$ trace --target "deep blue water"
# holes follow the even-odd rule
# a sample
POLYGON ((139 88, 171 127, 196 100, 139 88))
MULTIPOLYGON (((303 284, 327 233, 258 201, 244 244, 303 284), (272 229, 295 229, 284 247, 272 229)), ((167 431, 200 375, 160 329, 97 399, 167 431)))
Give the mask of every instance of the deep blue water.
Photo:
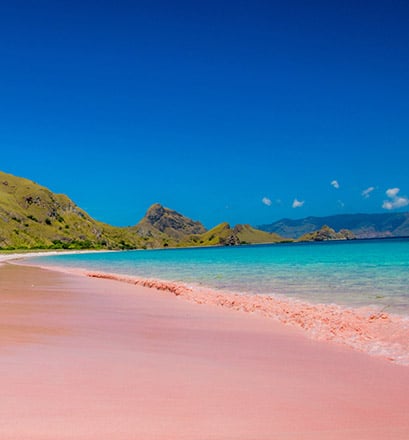
POLYGON ((236 292, 281 295, 295 297, 313 302, 330 303, 352 306, 374 305, 383 308, 387 311, 409 315, 409 239, 386 239, 358 241, 223 247, 113 252, 108 252, 40 257, 33 260, 43 264, 59 265, 76 268, 82 268, 141 277, 176 281, 236 292))

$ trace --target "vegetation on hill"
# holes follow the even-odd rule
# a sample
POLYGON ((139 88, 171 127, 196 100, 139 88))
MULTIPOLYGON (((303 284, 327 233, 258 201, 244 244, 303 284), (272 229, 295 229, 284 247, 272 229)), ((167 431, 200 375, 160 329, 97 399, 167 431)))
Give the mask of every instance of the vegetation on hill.
POLYGON ((273 233, 269 233, 254 228, 247 224, 234 226, 234 232, 237 236, 242 244, 252 244, 273 243, 277 243, 285 241, 292 241, 290 240, 286 240, 282 237, 277 234, 273 233))
MULTIPOLYGON (((244 244, 277 243, 292 240, 275 233, 256 229, 247 224, 232 227, 227 223, 221 223, 208 231, 200 222, 195 221, 157 203, 151 206, 139 223, 131 227, 115 227, 95 220, 65 195, 57 194, 29 180, 0 172, 0 250, 23 249, 123 249, 207 246, 227 246, 244 244)), ((298 241, 314 241, 354 239, 354 233, 343 228, 338 233, 331 227, 325 225, 298 236, 298 241)), ((314 223, 311 218, 301 222, 287 223, 287 232, 293 228, 300 230, 304 228, 310 229, 314 223)), ((405 213, 398 223, 395 222, 396 230, 405 230, 405 213)), ((389 217, 383 222, 389 226, 391 222, 389 217)), ((285 220, 281 222, 281 230, 285 229, 285 220)), ((409 212, 406 219, 409 225, 409 212)))
POLYGON ((225 222, 218 225, 202 234, 197 235, 193 235, 187 238, 183 243, 184 246, 205 246, 222 245, 226 245, 231 242, 232 230, 227 222, 225 222))
POLYGON ((0 172, 0 249, 6 250, 19 249, 123 249, 177 247, 188 246, 235 245, 243 243, 259 243, 280 241, 277 236, 256 230, 248 225, 231 227, 226 222, 208 231, 200 222, 192 220, 175 211, 156 204, 152 205, 138 224, 132 227, 115 227, 95 220, 65 195, 53 193, 48 189, 29 180, 0 172))
POLYGON ((316 231, 302 235, 302 236, 296 240, 300 242, 311 241, 320 241, 341 240, 351 240, 356 238, 354 234, 350 230, 343 229, 338 232, 331 228, 326 225, 325 224, 322 228, 316 231))
POLYGON ((0 172, 0 249, 52 249, 63 248, 68 249, 111 248, 138 247, 141 238, 132 235, 125 229, 117 228, 104 224, 93 219, 66 196, 61 194, 55 194, 46 188, 26 179, 0 172))
POLYGON ((200 222, 194 221, 186 217, 175 211, 156 203, 149 208, 145 215, 136 226, 129 228, 131 232, 142 239, 142 248, 173 247, 179 246, 183 243, 192 235, 198 235, 206 233, 206 228, 200 222))

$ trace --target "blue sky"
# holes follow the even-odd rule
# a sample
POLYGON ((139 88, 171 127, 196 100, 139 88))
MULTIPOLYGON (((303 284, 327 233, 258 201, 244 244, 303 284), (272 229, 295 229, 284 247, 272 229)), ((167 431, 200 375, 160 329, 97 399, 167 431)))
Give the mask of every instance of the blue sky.
POLYGON ((0 3, 0 170, 31 179, 68 196, 97 219, 117 225, 135 225, 152 203, 159 202, 211 227, 219 222, 263 224, 285 217, 296 218, 343 213, 409 210, 409 4, 405 1, 183 1, 17 1, 0 3))

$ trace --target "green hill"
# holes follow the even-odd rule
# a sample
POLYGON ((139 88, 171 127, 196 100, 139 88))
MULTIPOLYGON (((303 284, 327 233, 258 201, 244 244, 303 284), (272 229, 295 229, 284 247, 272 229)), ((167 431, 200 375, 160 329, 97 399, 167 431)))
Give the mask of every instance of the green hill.
POLYGON ((246 223, 245 225, 239 225, 235 226, 234 231, 238 238, 242 244, 248 243, 249 244, 276 243, 285 241, 282 237, 274 233, 270 233, 256 229, 246 223))
POLYGON ((341 240, 352 240, 356 238, 354 234, 350 230, 343 229, 338 232, 331 228, 325 225, 320 229, 314 232, 306 233, 296 240, 300 242, 313 241, 320 241, 341 240))
POLYGON ((192 220, 175 211, 157 204, 152 205, 138 224, 132 227, 115 227, 95 220, 65 195, 54 193, 48 189, 27 179, 0 172, 0 249, 120 249, 153 248, 194 246, 235 245, 247 243, 270 243, 284 240, 277 235, 257 230, 248 225, 238 225, 232 229, 228 223, 223 223, 208 231, 200 222, 192 220))
POLYGON ((129 233, 126 229, 116 228, 97 221, 92 218, 65 195, 55 194, 46 188, 26 179, 0 172, 0 248, 4 249, 61 248, 77 249, 86 248, 113 248, 136 247, 140 244, 140 238, 129 233))
POLYGON ((251 244, 262 243, 271 243, 283 241, 283 239, 276 234, 272 234, 254 229, 249 225, 238 225, 233 228, 226 222, 222 223, 207 231, 201 223, 190 219, 174 211, 157 204, 153 204, 149 209, 144 217, 136 226, 131 229, 144 240, 144 247, 150 248, 165 247, 220 246, 227 246, 251 243, 251 244))
MULTIPOLYGON (((193 235, 187 238, 183 243, 184 246, 203 246, 224 245, 228 244, 231 239, 233 231, 228 223, 221 223, 203 234, 193 235)), ((238 244, 237 242, 233 244, 238 244)))
POLYGON ((246 244, 276 243, 285 241, 284 239, 276 234, 272 234, 258 230, 248 225, 237 225, 232 229, 228 223, 222 223, 203 234, 191 236, 188 241, 183 243, 187 246, 192 245, 208 246, 217 245, 229 246, 233 245, 246 244))

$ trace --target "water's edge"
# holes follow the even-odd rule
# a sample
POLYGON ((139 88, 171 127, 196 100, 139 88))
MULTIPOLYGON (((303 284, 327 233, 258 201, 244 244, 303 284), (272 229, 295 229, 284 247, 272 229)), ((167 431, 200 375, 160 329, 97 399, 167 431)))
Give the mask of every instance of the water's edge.
POLYGON ((388 313, 373 307, 349 308, 331 304, 314 304, 294 299, 277 297, 272 295, 259 295, 217 291, 216 289, 189 285, 185 283, 102 272, 33 263, 27 260, 17 263, 61 272, 85 276, 92 278, 106 279, 156 289, 198 304, 208 304, 248 313, 256 313, 284 324, 294 326, 303 329, 309 337, 319 340, 331 341, 345 345, 370 355, 380 357, 399 364, 409 366, 409 319, 405 317, 388 313))

